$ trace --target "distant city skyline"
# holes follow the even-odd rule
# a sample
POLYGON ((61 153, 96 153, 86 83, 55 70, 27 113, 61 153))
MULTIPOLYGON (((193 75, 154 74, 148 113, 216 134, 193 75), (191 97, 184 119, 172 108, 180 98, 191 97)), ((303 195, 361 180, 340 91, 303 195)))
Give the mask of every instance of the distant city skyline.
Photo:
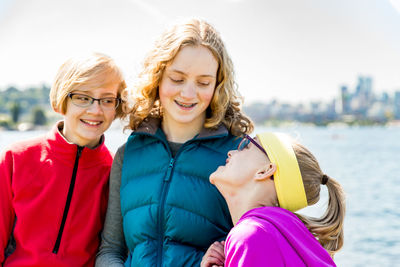
POLYGON ((326 102, 315 101, 311 101, 307 103, 287 103, 276 100, 272 100, 268 102, 259 102, 244 106, 244 110, 257 124, 272 125, 276 125, 282 123, 294 122, 309 123, 322 126, 332 125, 374 125, 378 124, 399 125, 400 119, 400 91, 395 91, 392 95, 385 92, 375 93, 372 87, 373 79, 367 76, 359 76, 355 89, 346 86, 342 86, 338 96, 326 102))
POLYGON ((400 0, 339 0, 335 1, 317 0, 285 0, 281 1, 241 0, 168 1, 156 0, 63 0, 59 1, 43 0, 28 1, 20 0, 0 0, 0 90, 13 85, 20 89, 43 84, 50 85, 59 66, 70 56, 89 51, 99 51, 112 56, 122 68, 129 84, 140 67, 140 63, 155 39, 168 23, 180 17, 196 16, 204 18, 215 26, 220 33, 234 62, 239 89, 247 102, 276 100, 291 102, 325 101, 337 97, 343 84, 354 89, 359 75, 372 77, 374 93, 387 92, 391 94, 400 89, 400 0))

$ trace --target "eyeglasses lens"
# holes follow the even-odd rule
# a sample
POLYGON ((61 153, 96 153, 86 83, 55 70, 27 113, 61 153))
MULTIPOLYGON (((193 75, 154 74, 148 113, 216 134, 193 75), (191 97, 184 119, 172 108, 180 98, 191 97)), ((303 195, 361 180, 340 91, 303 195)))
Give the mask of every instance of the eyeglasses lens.
POLYGON ((111 98, 106 98, 96 99, 86 95, 78 94, 71 94, 69 95, 72 101, 72 103, 78 106, 83 107, 88 107, 94 103, 94 101, 98 101, 101 107, 105 109, 115 109, 119 104, 119 99, 110 97, 111 98))

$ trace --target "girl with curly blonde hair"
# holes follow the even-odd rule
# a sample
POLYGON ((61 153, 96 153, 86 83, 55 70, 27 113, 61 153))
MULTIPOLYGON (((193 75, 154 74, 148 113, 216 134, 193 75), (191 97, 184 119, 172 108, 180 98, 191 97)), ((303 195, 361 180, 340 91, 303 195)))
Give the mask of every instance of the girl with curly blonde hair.
POLYGON ((227 152, 237 146, 239 141, 237 137, 253 131, 253 123, 241 112, 241 99, 235 83, 233 65, 219 34, 209 23, 198 19, 191 19, 185 22, 174 25, 162 34, 146 57, 135 87, 138 91, 126 90, 123 95, 125 112, 129 115, 129 127, 133 132, 125 144, 118 150, 113 165, 110 181, 110 197, 102 243, 97 260, 97 266, 123 265, 130 266, 199 266, 203 255, 209 246, 215 241, 224 239, 233 225, 226 202, 218 191, 208 180, 209 175, 220 165, 225 162, 227 152))

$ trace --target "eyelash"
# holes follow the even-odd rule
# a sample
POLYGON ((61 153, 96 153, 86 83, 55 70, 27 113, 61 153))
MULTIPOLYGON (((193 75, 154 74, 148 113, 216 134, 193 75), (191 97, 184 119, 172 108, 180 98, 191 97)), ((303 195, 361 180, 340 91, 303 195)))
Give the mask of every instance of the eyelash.
MULTIPOLYGON (((181 79, 174 79, 170 77, 170 80, 175 83, 179 84, 183 82, 183 79, 179 80, 181 79)), ((201 86, 205 87, 210 85, 210 83, 206 83, 198 82, 198 85, 201 86)))
POLYGON ((175 83, 180 83, 184 81, 182 80, 181 80, 170 78, 172 82, 173 81, 175 83))

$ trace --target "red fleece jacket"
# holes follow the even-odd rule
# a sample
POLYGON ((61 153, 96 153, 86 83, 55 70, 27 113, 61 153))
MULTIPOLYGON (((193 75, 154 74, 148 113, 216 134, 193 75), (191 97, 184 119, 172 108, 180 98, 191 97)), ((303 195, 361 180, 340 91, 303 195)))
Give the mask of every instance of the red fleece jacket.
POLYGON ((100 241, 100 236, 107 206, 109 174, 112 162, 112 156, 103 141, 96 149, 83 148, 81 155, 77 158, 78 146, 67 142, 59 132, 56 125, 47 135, 14 144, 0 154, 0 263, 7 267, 16 266, 93 266, 100 241), (16 246, 15 251, 5 259, 4 252, 11 235, 15 238, 16 246), (76 175, 74 175, 74 167, 77 163, 76 175))

